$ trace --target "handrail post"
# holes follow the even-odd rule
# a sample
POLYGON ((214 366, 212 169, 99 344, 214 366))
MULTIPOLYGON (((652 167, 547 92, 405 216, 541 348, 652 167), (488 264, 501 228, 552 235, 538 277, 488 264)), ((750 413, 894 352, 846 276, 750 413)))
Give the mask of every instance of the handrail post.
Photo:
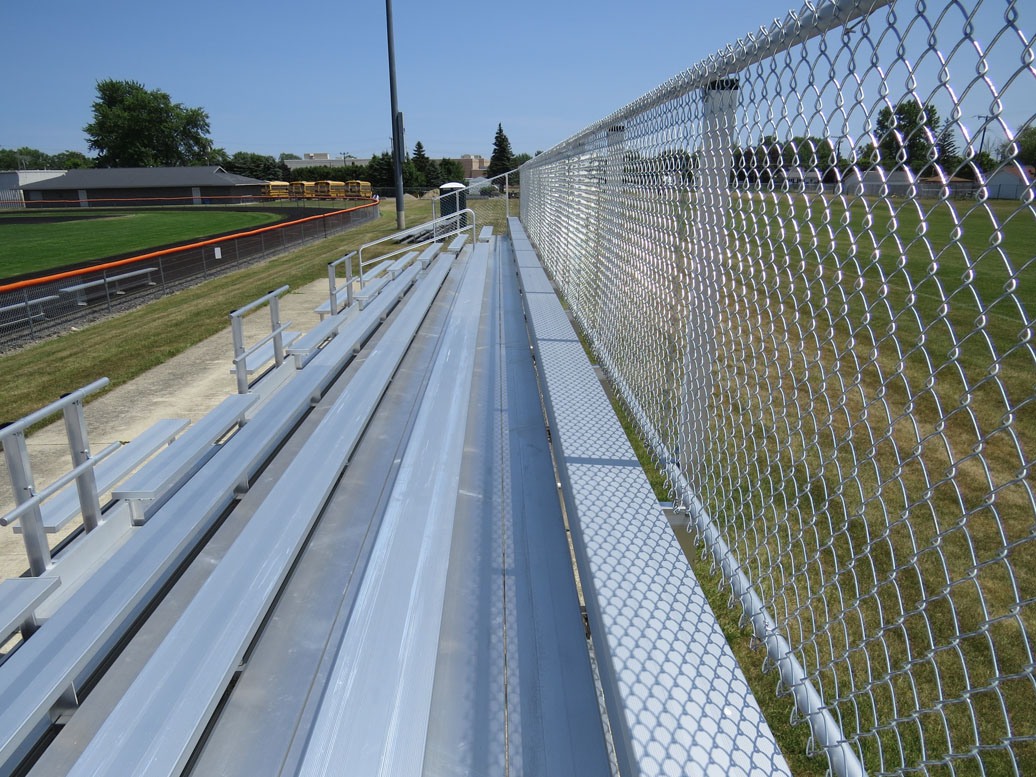
POLYGON ((327 268, 328 272, 330 315, 336 315, 338 311, 337 299, 338 299, 336 283, 337 282, 336 271, 336 262, 329 262, 327 268))
POLYGON ((273 296, 269 302, 271 322, 271 330, 274 334, 273 341, 275 364, 279 367, 284 361, 283 331, 282 333, 279 311, 279 296, 273 296))
POLYGON ((351 307, 354 301, 353 294, 354 294, 353 285, 354 276, 353 273, 352 257, 355 253, 355 252, 347 257, 345 262, 346 270, 346 291, 347 295, 346 300, 346 306, 351 307))
POLYGON ((245 351, 242 316, 235 311, 230 314, 237 388, 239 394, 248 394, 248 387, 247 366, 244 357, 245 351))
MULTIPOLYGON (((87 431, 82 399, 78 399, 63 408, 64 421, 73 468, 85 463, 91 458, 87 431)), ((88 532, 99 526, 101 510, 94 469, 90 467, 85 469, 76 479, 76 487, 78 492, 84 527, 88 532)))
MULTIPOLYGON (((6 435, 3 441, 4 454, 16 502, 20 505, 33 499, 35 495, 35 485, 23 430, 6 435)), ((52 559, 44 528, 40 506, 36 504, 20 517, 20 523, 31 575, 40 577, 52 564, 52 559)))

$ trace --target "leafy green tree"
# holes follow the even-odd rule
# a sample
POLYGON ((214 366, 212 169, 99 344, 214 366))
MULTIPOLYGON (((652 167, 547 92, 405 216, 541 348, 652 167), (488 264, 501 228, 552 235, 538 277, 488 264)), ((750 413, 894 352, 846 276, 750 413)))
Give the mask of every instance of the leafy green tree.
POLYGON ((498 128, 495 135, 493 149, 486 175, 491 178, 508 172, 514 168, 514 157, 510 142, 503 130, 502 124, 498 124, 498 128))
POLYGON ((449 182, 464 182, 464 168, 457 160, 444 158, 438 162, 440 173, 440 180, 438 185, 449 182))
POLYGON ((282 152, 279 156, 278 160, 282 162, 288 160, 297 160, 302 159, 298 155, 291 153, 282 152))
POLYGON ((382 154, 373 156, 368 165, 368 179, 374 188, 388 189, 394 187, 394 171, 393 158, 391 152, 383 152, 382 154))
POLYGON ((1002 161, 1012 159, 1020 164, 1036 166, 1036 124, 1024 128, 1016 134, 1013 143, 1006 140, 997 147, 997 156, 1002 161))
POLYGON ((98 151, 97 164, 102 167, 180 166, 209 163, 212 159, 213 145, 208 135, 210 130, 208 115, 203 109, 189 107, 173 102, 168 94, 159 90, 148 90, 139 82, 110 80, 97 82, 98 99, 93 103, 93 121, 84 127, 91 149, 98 151))
POLYGON ((47 154, 37 149, 28 147, 23 147, 16 149, 0 149, 0 169, 6 170, 53 169, 52 158, 47 154))
POLYGON ((51 157, 51 164, 54 169, 74 169, 93 168, 95 163, 93 159, 78 151, 67 150, 51 157))
POLYGON ((271 156, 247 152, 235 152, 224 165, 225 169, 229 172, 262 180, 278 180, 281 174, 281 170, 277 161, 271 156))
POLYGON ((885 105, 879 112, 876 123, 876 132, 881 165, 888 170, 906 163, 916 173, 920 173, 929 166, 936 151, 940 122, 936 108, 930 104, 922 105, 914 100, 904 100, 893 109, 885 105))

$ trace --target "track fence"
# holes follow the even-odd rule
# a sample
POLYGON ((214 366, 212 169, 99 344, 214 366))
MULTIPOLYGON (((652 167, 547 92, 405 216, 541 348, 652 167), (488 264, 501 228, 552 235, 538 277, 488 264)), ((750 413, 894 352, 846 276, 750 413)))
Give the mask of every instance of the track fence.
POLYGON ((1036 138, 1033 4, 979 0, 938 4, 843 1, 812 4, 726 49, 521 167, 521 219, 598 358, 648 440, 675 502, 718 565, 788 690, 836 773, 1036 774, 1036 502, 1032 463, 1036 443, 1036 328, 1036 227, 1032 164, 1036 138))
POLYGON ((137 306, 143 302, 269 258, 317 240, 321 240, 379 216, 378 202, 364 205, 169 249, 149 253, 92 267, 57 273, 46 277, 0 285, 0 350, 14 348, 65 330, 76 324, 137 306))

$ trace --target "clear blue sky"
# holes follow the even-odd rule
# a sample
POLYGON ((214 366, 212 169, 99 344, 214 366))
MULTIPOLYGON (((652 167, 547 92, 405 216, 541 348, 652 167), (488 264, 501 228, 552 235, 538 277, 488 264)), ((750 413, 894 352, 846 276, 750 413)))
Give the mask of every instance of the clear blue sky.
MULTIPOLYGON (((169 93, 173 101, 208 111, 214 144, 227 150, 268 154, 326 152, 364 157, 391 148, 384 2, 188 0, 159 4, 139 0, 45 1, 8 3, 2 13, 7 67, 0 86, 0 148, 33 147, 52 154, 65 150, 88 151, 82 127, 90 121, 96 82, 107 78, 134 80, 169 93)), ((502 123, 516 153, 545 150, 747 33, 786 15, 791 0, 751 0, 731 6, 664 0, 644 4, 603 0, 528 0, 522 3, 397 0, 393 3, 399 105, 405 116, 407 148, 420 139, 431 157, 490 152, 497 124, 502 123)))
MULTIPOLYGON (((0 148, 33 147, 52 154, 65 150, 88 151, 82 127, 91 121, 96 82, 107 78, 134 80, 169 93, 174 101, 208 111, 214 143, 228 152, 247 151, 265 154, 320 152, 365 157, 391 148, 384 2, 182 0, 176 4, 126 0, 8 2, 2 15, 7 67, 0 85, 0 148)), ((635 3, 612 0, 528 0, 522 3, 396 0, 394 8, 399 104, 405 116, 407 149, 420 140, 431 157, 490 154, 497 123, 502 123, 516 153, 546 150, 710 55, 800 6, 790 0, 751 0, 708 4, 678 0, 635 3)), ((1032 119, 1036 97, 1031 78, 1016 79, 1007 112, 1015 127, 1032 119)), ((988 113, 989 91, 970 90, 963 114, 988 113)), ((1036 2, 1019 3, 1022 28, 1031 35, 1036 2)), ((947 41, 964 16, 948 13, 939 41, 947 41)), ((983 3, 997 27, 1004 22, 999 3, 983 3)), ((924 45, 924 26, 916 24, 911 35, 924 45)), ((1018 67, 1018 52, 1013 50, 1009 73, 1018 67)), ((912 3, 903 2, 901 11, 909 16, 912 3)), ((906 79, 893 70, 899 89, 906 79)), ((990 144, 1004 137, 994 131, 990 144)))

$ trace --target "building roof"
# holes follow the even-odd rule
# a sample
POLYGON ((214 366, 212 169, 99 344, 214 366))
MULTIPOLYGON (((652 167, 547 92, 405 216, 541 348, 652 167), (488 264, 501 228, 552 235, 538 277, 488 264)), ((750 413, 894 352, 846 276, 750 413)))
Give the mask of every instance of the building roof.
POLYGON ((203 166, 199 167, 106 168, 78 169, 68 171, 62 175, 42 181, 24 184, 20 188, 26 191, 85 189, 121 189, 171 187, 221 187, 251 185, 261 185, 264 181, 229 173, 219 166, 203 166))

